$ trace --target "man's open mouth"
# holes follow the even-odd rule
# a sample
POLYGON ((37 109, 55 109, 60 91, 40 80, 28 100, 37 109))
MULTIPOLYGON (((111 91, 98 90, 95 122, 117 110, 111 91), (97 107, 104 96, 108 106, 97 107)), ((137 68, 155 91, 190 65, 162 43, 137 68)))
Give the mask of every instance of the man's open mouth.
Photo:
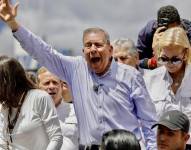
POLYGON ((89 60, 93 63, 96 63, 100 61, 101 58, 99 57, 94 57, 89 60))
POLYGON ((57 93, 54 92, 49 92, 49 95, 53 96, 57 93))

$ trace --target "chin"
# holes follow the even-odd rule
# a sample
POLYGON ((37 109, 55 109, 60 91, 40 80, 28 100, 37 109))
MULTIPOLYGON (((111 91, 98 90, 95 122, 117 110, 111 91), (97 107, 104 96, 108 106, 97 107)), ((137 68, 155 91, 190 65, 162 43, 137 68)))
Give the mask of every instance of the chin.
POLYGON ((169 147, 167 146, 158 146, 158 150, 169 150, 169 147))
POLYGON ((177 71, 176 69, 168 69, 168 72, 173 74, 174 73, 178 72, 177 71))
POLYGON ((173 73, 179 72, 177 71, 180 70, 176 67, 166 67, 168 71, 168 72, 173 73))

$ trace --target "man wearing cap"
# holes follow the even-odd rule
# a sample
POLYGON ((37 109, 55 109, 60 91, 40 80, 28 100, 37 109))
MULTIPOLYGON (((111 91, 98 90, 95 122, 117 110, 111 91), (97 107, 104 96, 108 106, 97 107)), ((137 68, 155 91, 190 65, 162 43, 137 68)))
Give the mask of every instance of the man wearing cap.
POLYGON ((138 65, 142 68, 149 69, 153 69, 157 67, 157 62, 155 57, 154 56, 154 52, 157 47, 158 39, 161 35, 162 31, 165 29, 177 26, 180 26, 184 28, 186 32, 190 42, 191 42, 191 23, 189 20, 180 18, 179 12, 178 12, 177 8, 171 5, 166 5, 168 6, 164 6, 160 7, 157 13, 157 19, 153 19, 148 22, 140 31, 138 35, 137 42, 137 46, 139 54, 140 64, 138 65))
POLYGON ((190 123, 188 117, 183 113, 177 110, 173 110, 171 111, 165 112, 160 118, 158 122, 151 127, 153 128, 157 126, 158 126, 157 133, 157 144, 158 150, 180 150, 191 149, 185 145, 190 137, 189 133, 189 129, 190 123))

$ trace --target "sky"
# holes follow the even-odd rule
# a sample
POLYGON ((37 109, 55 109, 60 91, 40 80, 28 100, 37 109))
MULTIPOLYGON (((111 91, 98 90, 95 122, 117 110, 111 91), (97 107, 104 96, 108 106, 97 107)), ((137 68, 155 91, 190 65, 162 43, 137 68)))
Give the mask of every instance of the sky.
MULTIPOLYGON (((133 39, 136 43, 138 33, 146 24, 150 19, 156 18, 157 11, 161 6, 168 5, 174 5, 179 11, 181 17, 187 19, 191 20, 191 9, 190 11, 191 1, 189 0, 19 0, 20 5, 19 6, 17 20, 23 25, 42 38, 48 43, 52 45, 56 49, 67 49, 71 50, 73 55, 82 55, 82 34, 84 29, 89 27, 93 27, 97 26, 103 28, 108 31, 110 35, 111 41, 115 39, 120 37, 129 38, 133 39)), ((4 26, 0 22, 0 54, 6 54, 12 56, 16 55, 17 53, 15 49, 20 50, 20 46, 16 43, 9 28, 4 26)))

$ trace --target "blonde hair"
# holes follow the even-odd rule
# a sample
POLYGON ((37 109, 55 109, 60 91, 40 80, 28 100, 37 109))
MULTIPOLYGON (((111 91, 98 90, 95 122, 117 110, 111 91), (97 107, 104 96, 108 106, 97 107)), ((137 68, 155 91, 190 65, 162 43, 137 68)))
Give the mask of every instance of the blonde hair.
POLYGON ((182 47, 186 50, 187 50, 187 63, 191 63, 191 45, 190 45, 188 37, 184 29, 180 27, 174 27, 167 29, 163 34, 159 40, 159 47, 157 51, 157 56, 159 57, 163 48, 167 47, 171 45, 181 46, 182 47))
POLYGON ((39 75, 44 73, 49 71, 48 70, 48 69, 44 67, 40 67, 37 71, 36 78, 37 76, 37 81, 38 85, 40 81, 39 79, 39 75))

